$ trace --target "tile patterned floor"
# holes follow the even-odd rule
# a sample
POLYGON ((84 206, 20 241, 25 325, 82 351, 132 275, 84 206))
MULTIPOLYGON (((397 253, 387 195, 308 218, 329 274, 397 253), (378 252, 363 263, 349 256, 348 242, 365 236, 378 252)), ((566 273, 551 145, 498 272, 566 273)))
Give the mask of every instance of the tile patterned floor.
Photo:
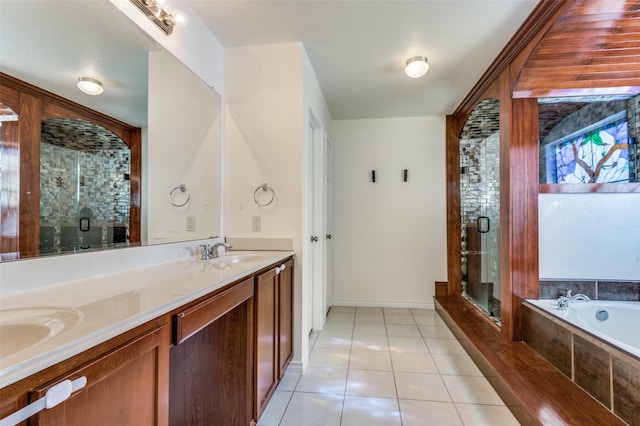
POLYGON ((259 421, 258 426, 348 426, 479 425, 504 426, 519 424, 436 312, 425 309, 332 307, 328 316, 325 327, 320 333, 312 333, 309 367, 303 376, 286 374, 259 421))

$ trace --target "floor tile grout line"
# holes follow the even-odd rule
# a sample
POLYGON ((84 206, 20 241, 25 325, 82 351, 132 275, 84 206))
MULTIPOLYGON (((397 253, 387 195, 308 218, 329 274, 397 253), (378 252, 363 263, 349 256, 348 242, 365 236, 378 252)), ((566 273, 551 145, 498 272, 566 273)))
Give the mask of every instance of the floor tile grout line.
MULTIPOLYGON (((497 404, 482 404, 470 402, 456 402, 454 401, 449 388, 444 380, 444 376, 467 377, 481 377, 473 374, 443 374, 443 370, 438 365, 433 358, 433 354, 426 340, 428 338, 423 335, 416 321, 416 325, 420 331, 421 339, 424 343, 427 349, 426 354, 429 354, 436 368, 437 373, 410 373, 413 374, 437 374, 442 382, 449 397, 449 403, 453 404, 458 419, 463 425, 464 422, 457 406, 462 405, 488 406, 499 407, 506 406, 503 400, 503 405, 497 404)), ((344 418, 347 393, 347 388, 349 373, 351 370, 378 371, 388 371, 382 370, 356 369, 352 367, 352 359, 354 348, 355 331, 357 307, 353 316, 351 336, 349 344, 349 359, 347 365, 347 378, 345 382, 344 392, 342 396, 342 402, 340 414, 340 424, 344 418)), ((394 363, 391 348, 390 338, 387 327, 386 316, 396 314, 386 314, 382 308, 383 317, 385 328, 385 337, 389 350, 384 352, 388 353, 390 360, 391 368, 391 372, 393 376, 396 398, 378 397, 375 398, 395 399, 401 426, 404 422, 400 407, 400 400, 396 378, 396 373, 402 373, 396 371, 396 367, 394 363)), ((297 387, 302 376, 300 374, 281 417, 280 424, 289 406, 297 387)), ((437 354, 453 358, 460 357, 464 354, 448 353, 445 349, 445 353, 437 354)), ((445 340, 457 340, 457 339, 434 337, 428 339, 445 340)), ((317 335, 311 350, 316 349, 317 335)), ((414 313, 410 312, 415 322, 416 320, 414 313)), ((374 397, 359 395, 364 398, 374 398, 374 397)), ((414 353, 412 352, 398 351, 398 353, 414 353)), ((415 401, 432 401, 428 400, 416 399, 415 401)), ((414 400, 404 398, 401 400, 414 400)), ((310 393, 319 394, 315 392, 307 392, 310 393)), ((401 325, 409 325, 407 324, 398 324, 401 325)), ((445 323, 444 327, 448 328, 445 323)))

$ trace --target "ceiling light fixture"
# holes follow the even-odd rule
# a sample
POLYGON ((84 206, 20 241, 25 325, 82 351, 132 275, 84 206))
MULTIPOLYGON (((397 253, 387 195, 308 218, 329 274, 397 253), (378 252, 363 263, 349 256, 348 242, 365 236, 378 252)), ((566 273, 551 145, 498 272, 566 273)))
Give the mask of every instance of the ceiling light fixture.
POLYGON ((187 22, 187 18, 184 12, 177 10, 172 13, 170 11, 163 7, 167 0, 131 0, 147 17, 157 25, 168 35, 172 34, 175 24, 185 26, 187 22))
POLYGON ((94 96, 99 95, 104 91, 102 84, 99 80, 94 79, 87 77, 79 77, 77 85, 80 90, 86 94, 94 96))
POLYGON ((426 74, 429 69, 429 65, 425 56, 416 56, 411 58, 406 61, 405 72, 406 75, 411 78, 417 78, 421 77, 426 74))

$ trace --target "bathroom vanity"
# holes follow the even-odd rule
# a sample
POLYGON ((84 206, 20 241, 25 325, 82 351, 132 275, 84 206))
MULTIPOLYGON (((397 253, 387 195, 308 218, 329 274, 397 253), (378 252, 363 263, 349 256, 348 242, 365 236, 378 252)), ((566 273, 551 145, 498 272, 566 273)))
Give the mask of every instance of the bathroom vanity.
POLYGON ((69 284, 36 290, 27 295, 3 297, 3 311, 29 309, 26 300, 34 306, 56 305, 67 297, 67 304, 80 312, 81 318, 76 324, 46 340, 0 359, 0 420, 44 396, 50 388, 64 381, 86 377, 88 383, 59 405, 42 411, 29 418, 28 425, 120 424, 125 425, 205 425, 209 424, 242 425, 255 424, 292 357, 293 259, 291 252, 248 252, 239 255, 231 252, 217 260, 208 261, 192 258, 69 284))

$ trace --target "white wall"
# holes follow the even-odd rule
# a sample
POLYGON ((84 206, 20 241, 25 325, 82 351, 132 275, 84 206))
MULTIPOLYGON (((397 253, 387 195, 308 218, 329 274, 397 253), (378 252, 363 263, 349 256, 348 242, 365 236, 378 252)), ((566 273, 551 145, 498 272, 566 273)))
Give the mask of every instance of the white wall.
POLYGON ((640 194, 592 193, 594 194, 539 194, 539 227, 540 279, 565 279, 640 280, 640 194))
POLYGON ((259 238, 276 237, 292 238, 296 257, 294 284, 294 361, 305 364, 308 354, 308 335, 303 332, 303 301, 308 289, 303 286, 303 266, 305 257, 303 240, 305 208, 305 140, 309 106, 313 108, 327 130, 331 119, 325 102, 301 43, 279 44, 228 48, 225 53, 225 78, 224 127, 225 131, 224 178, 224 231, 226 236, 259 238), (253 193, 264 182, 275 191, 276 199, 271 206, 259 207, 254 203, 253 193), (255 215, 260 217, 262 230, 253 232, 252 219, 255 215))
POLYGON ((445 130, 445 117, 423 117, 333 121, 334 164, 334 304, 390 306, 412 306, 433 307, 434 281, 446 281, 445 130), (408 169, 408 182, 402 182, 402 169, 408 169), (376 183, 370 182, 371 169, 376 169, 376 183))
POLYGON ((302 72, 301 61, 302 47, 300 43, 228 48, 226 54, 225 95, 225 186, 224 190, 225 206, 225 234, 236 237, 292 237, 299 242, 294 244, 298 250, 302 223, 302 152, 303 129, 302 72), (254 190, 266 182, 275 191, 276 199, 270 206, 258 207, 253 198, 254 190), (262 232, 252 232, 252 216, 260 216, 262 232))
POLYGON ((221 97, 187 69, 177 60, 165 52, 151 52, 149 59, 149 92, 148 101, 149 121, 147 155, 147 174, 143 180, 147 189, 148 208, 147 212, 148 244, 198 239, 220 235, 221 221, 220 171, 221 157, 221 97), (173 195, 176 204, 187 204, 181 207, 172 206, 168 198, 173 189, 181 184, 185 185, 190 197, 178 190, 173 195), (187 218, 195 219, 195 231, 187 230, 187 218))

